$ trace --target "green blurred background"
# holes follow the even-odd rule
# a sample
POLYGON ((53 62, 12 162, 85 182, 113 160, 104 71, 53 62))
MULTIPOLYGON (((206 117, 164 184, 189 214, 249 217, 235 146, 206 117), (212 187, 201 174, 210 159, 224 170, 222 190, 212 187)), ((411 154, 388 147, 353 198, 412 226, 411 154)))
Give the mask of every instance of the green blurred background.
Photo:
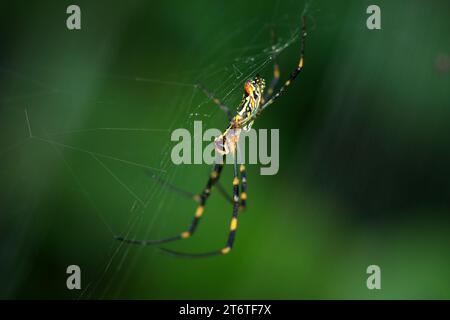
MULTIPOLYGON (((353 299, 450 298, 450 181, 450 70, 449 1, 308 1, 168 1, 157 3, 130 0, 125 2, 95 1, 3 1, 0 7, 0 132, 0 298, 131 299, 353 299), (234 251, 227 256, 198 260, 180 259, 165 255, 156 248, 124 245, 112 239, 115 234, 153 239, 178 233, 189 224, 196 204, 166 189, 149 177, 144 167, 152 167, 160 177, 189 191, 200 192, 211 168, 206 165, 175 166, 170 159, 170 132, 178 127, 192 129, 194 120, 202 120, 204 127, 225 128, 226 117, 192 85, 199 80, 227 104, 235 107, 241 98, 243 81, 259 72, 269 80, 272 72, 270 30, 278 32, 282 78, 288 75, 298 59, 300 17, 306 5, 308 29, 305 69, 286 94, 255 123, 255 128, 280 128, 280 170, 276 176, 260 176, 259 165, 249 165, 249 208, 241 215, 234 251), (81 6, 82 30, 70 31, 65 27, 66 9, 71 3, 81 6), (82 291, 66 289, 66 266, 78 264, 82 271, 82 291), (382 30, 369 31, 366 27, 366 7, 371 4, 380 5, 382 30), (366 268, 374 263, 382 268, 381 290, 366 289, 366 268), (28 136, 26 109, 34 138, 28 136)), ((192 252, 208 251, 224 245, 232 208, 217 193, 212 195, 196 237, 167 247, 192 252)), ((231 168, 226 168, 222 182, 227 188, 231 183, 231 168)))

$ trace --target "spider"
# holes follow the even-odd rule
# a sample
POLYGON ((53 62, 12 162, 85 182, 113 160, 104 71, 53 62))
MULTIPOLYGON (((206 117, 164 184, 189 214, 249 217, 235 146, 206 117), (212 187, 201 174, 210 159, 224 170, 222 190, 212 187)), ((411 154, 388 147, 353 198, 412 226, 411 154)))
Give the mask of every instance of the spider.
MULTIPOLYGON (((194 217, 188 229, 174 236, 156 240, 140 240, 128 239, 120 236, 114 237, 118 240, 129 244, 142 245, 157 245, 189 238, 193 235, 204 212, 205 206, 213 187, 217 187, 222 194, 231 202, 233 208, 228 238, 225 246, 217 250, 201 253, 188 253, 176 251, 162 247, 160 249, 173 255, 185 257, 206 257, 227 254, 232 250, 238 223, 238 213, 246 208, 247 202, 247 174, 245 166, 241 164, 238 168, 237 157, 237 144, 242 130, 246 131, 250 129, 254 122, 266 108, 279 98, 297 77, 304 65, 304 52, 306 33, 306 20, 302 16, 300 57, 297 65, 283 85, 274 93, 275 88, 280 78, 280 73, 277 61, 274 58, 273 80, 265 93, 265 80, 258 75, 245 82, 243 98, 234 117, 229 108, 201 85, 195 85, 207 96, 226 113, 229 123, 225 131, 215 139, 215 149, 222 157, 222 161, 216 161, 205 187, 200 194, 193 194, 168 184, 168 187, 194 199, 198 204, 194 217), (224 156, 230 153, 234 158, 233 186, 232 198, 228 195, 219 182, 224 164, 224 156)), ((272 32, 272 40, 274 35, 272 32)))

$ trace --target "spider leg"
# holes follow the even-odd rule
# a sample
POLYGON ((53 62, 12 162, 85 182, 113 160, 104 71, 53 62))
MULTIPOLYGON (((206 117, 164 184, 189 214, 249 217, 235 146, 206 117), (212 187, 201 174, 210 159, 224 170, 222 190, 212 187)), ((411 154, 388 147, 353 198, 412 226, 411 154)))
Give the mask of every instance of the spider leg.
POLYGON ((244 164, 241 164, 239 169, 241 177, 241 186, 240 201, 239 210, 242 211, 246 209, 247 201, 247 173, 246 168, 244 164))
POLYGON ((222 103, 219 99, 214 96, 214 94, 210 93, 203 85, 198 83, 196 86, 198 88, 211 100, 217 105, 218 105, 221 110, 225 112, 228 118, 228 121, 231 122, 233 116, 229 108, 229 107, 222 103))
MULTIPOLYGON (((275 88, 279 81, 280 77, 280 72, 278 63, 277 59, 277 55, 276 53, 273 57, 274 64, 273 67, 273 78, 263 98, 263 104, 272 95, 275 88)), ((276 48, 275 47, 276 41, 276 35, 274 30, 272 26, 271 31, 271 39, 272 49, 276 48)))
POLYGON ((237 160, 237 146, 235 146, 236 152, 234 156, 234 164, 233 191, 233 211, 229 229, 229 233, 226 245, 222 248, 217 250, 212 251, 203 253, 191 253, 181 252, 169 249, 162 247, 160 247, 161 250, 172 255, 180 257, 193 258, 200 258, 209 257, 217 255, 223 255, 229 253, 232 249, 235 238, 238 222, 238 215, 240 203, 239 200, 239 184, 237 160))
POLYGON ((223 163, 219 164, 215 164, 212 172, 211 173, 205 188, 199 197, 198 206, 195 212, 195 215, 188 229, 180 234, 170 237, 154 240, 143 240, 127 239, 121 236, 115 236, 115 239, 129 244, 146 245, 162 244, 174 241, 188 238, 194 233, 203 214, 206 202, 209 197, 212 188, 219 179, 223 168, 223 163))
POLYGON ((253 116, 253 120, 259 117, 263 110, 273 103, 277 99, 282 95, 290 84, 297 78, 298 74, 302 71, 304 64, 305 39, 307 34, 306 31, 306 20, 304 16, 302 17, 301 38, 300 57, 296 68, 292 72, 288 80, 279 88, 277 92, 272 95, 260 108, 258 113, 253 116))

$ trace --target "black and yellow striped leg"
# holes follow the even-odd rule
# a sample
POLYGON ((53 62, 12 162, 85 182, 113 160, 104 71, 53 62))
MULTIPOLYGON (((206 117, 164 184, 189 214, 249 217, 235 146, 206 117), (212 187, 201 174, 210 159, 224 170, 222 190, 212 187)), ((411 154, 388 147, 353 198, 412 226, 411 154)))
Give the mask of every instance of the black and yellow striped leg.
POLYGON ((231 250, 234 242, 237 226, 238 221, 239 201, 239 179, 237 176, 237 170, 235 170, 236 173, 233 180, 233 211, 232 218, 230 224, 229 230, 229 235, 227 241, 226 246, 221 249, 213 251, 202 253, 189 253, 181 252, 161 247, 159 248, 163 251, 172 255, 180 257, 193 258, 200 258, 209 257, 217 255, 223 255, 229 253, 231 250))
POLYGON ((260 108, 257 114, 252 117, 252 121, 258 118, 262 111, 272 104, 275 100, 279 98, 297 77, 302 70, 304 66, 305 39, 307 34, 306 31, 306 22, 305 17, 302 17, 301 39, 300 56, 298 63, 296 67, 292 72, 288 80, 281 86, 277 92, 270 97, 268 99, 260 108))
POLYGON ((190 226, 187 231, 180 234, 183 239, 190 237, 194 233, 203 214, 206 202, 210 195, 212 188, 218 180, 220 178, 221 172, 223 168, 223 164, 215 164, 214 169, 211 173, 206 186, 200 196, 200 201, 195 213, 195 215, 190 226))
MULTIPOLYGON (((264 104, 267 99, 273 94, 274 90, 278 83, 280 78, 280 72, 278 63, 277 58, 277 54, 275 54, 273 58, 274 63, 273 68, 273 78, 264 96, 262 104, 264 104)), ((271 38, 272 48, 275 48, 276 42, 276 35, 274 30, 272 27, 271 32, 271 38)))
POLYGON ((200 84, 196 84, 196 87, 200 89, 204 94, 218 106, 219 106, 220 109, 225 112, 228 118, 228 120, 230 123, 233 116, 231 112, 229 107, 224 104, 208 90, 202 85, 200 84))
POLYGON ((203 214, 206 202, 209 197, 212 188, 219 179, 223 168, 223 164, 215 164, 212 172, 211 173, 205 188, 197 200, 199 204, 197 208, 193 219, 188 229, 185 231, 175 236, 154 240, 141 240, 127 239, 120 236, 116 236, 115 238, 120 241, 131 244, 144 245, 149 245, 162 244, 182 239, 188 238, 194 233, 203 214))
POLYGON ((239 169, 241 178, 241 186, 240 201, 239 210, 242 211, 246 209, 247 201, 247 172, 244 164, 241 164, 239 169))
POLYGON ((279 81, 280 76, 280 72, 278 63, 275 60, 274 67, 274 73, 272 81, 264 97, 264 102, 268 100, 269 98, 273 93, 275 88, 279 81))
POLYGON ((230 225, 230 229, 228 238, 226 246, 221 250, 221 254, 226 254, 230 252, 233 246, 235 238, 238 222, 238 215, 240 203, 239 192, 239 186, 240 182, 238 176, 237 159, 236 161, 237 155, 235 155, 234 175, 233 182, 233 211, 231 220, 230 225))
MULTIPOLYGON (((233 211, 229 229, 229 233, 227 241, 226 246, 221 249, 208 252, 204 253, 189 253, 181 252, 165 248, 159 248, 167 253, 180 257, 193 258, 200 258, 213 256, 218 255, 223 255, 229 253, 232 249, 235 238, 238 222, 238 215, 240 203, 239 192, 239 186, 240 182, 238 176, 239 176, 237 162, 237 154, 235 154, 234 165, 233 190, 233 211)), ((237 153, 237 150, 235 145, 235 149, 237 153)))

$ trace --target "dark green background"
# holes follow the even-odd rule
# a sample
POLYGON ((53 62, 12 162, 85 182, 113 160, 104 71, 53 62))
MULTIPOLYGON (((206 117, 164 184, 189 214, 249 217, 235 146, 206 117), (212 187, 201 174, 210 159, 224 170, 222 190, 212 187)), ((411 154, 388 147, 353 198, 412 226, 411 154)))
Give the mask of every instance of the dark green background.
MULTIPOLYGON (((144 168, 103 157, 107 155, 165 170, 159 176, 194 193, 201 190, 211 169, 206 165, 174 166, 170 160, 170 131, 180 127, 192 129, 193 120, 202 120, 205 127, 225 128, 226 117, 192 85, 199 80, 232 107, 239 103, 243 82, 257 71, 269 80, 271 74, 269 29, 276 29, 281 46, 295 39, 279 56, 283 78, 287 76, 298 60, 299 41, 296 37, 305 1, 116 1, 76 1, 82 12, 82 31, 68 31, 65 25, 67 1, 11 1, 0 4, 0 107, 0 298, 200 298, 245 299, 360 298, 365 299, 450 298, 449 203, 450 82, 449 1, 309 1, 306 11, 308 30, 305 70, 286 94, 255 123, 255 128, 280 128, 280 172, 274 176, 260 176, 258 164, 249 167, 249 207, 241 217, 234 251, 228 256, 196 260, 176 259, 150 247, 125 246, 113 240, 113 235, 129 232, 132 237, 153 239, 177 233, 188 225, 196 205, 161 186, 149 177, 144 168), (67 291, 65 268, 72 263, 82 268, 82 291, 67 291), (382 267, 382 290, 372 292, 366 288, 366 268, 373 263, 382 267), (372 3, 381 6, 382 30, 371 31, 366 28, 366 7, 372 3), (116 127, 162 129, 158 131, 86 130, 116 127), (25 108, 28 113, 34 138, 28 138, 25 108), (136 196, 148 205, 132 207, 136 196)), ((198 253, 224 246, 232 207, 214 193, 195 238, 169 247, 198 253)), ((231 170, 227 167, 222 183, 231 190, 231 170)))

